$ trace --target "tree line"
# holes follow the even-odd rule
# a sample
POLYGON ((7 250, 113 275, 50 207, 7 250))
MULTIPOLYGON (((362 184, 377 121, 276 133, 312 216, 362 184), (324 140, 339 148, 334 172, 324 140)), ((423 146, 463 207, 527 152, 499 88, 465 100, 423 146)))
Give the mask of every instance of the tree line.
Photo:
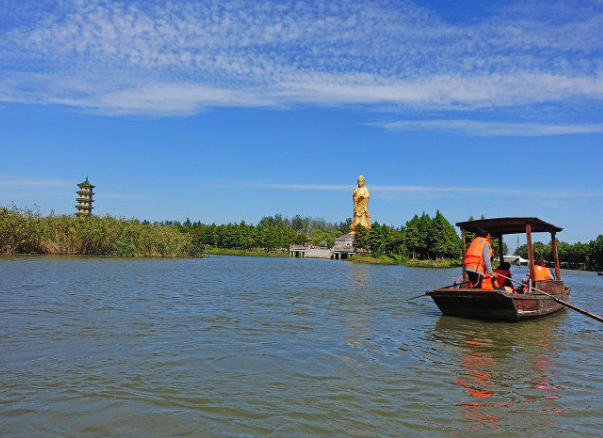
MULTIPOLYGON (((588 243, 579 243, 571 244, 557 240, 557 249, 560 262, 564 267, 568 267, 576 269, 599 270, 603 270, 603 234, 588 243)), ((534 242, 532 247, 534 258, 543 260, 552 261, 554 257, 551 243, 534 242)), ((517 248, 514 254, 528 259, 527 243, 517 248)))
MULTIPOLYGON (((350 231, 351 218, 341 222, 328 222, 323 219, 304 217, 297 215, 290 219, 277 214, 263 217, 256 226, 245 222, 224 224, 204 224, 200 222, 192 222, 188 219, 182 224, 178 224, 182 231, 193 235, 193 240, 199 244, 220 248, 239 249, 247 249, 262 248, 269 251, 288 247, 292 244, 301 244, 309 242, 317 246, 324 242, 332 248, 336 238, 350 231)), ((461 254, 461 242, 453 227, 438 210, 433 218, 424 212, 421 216, 415 215, 405 226, 395 227, 375 222, 369 231, 359 227, 355 235, 355 247, 368 249, 377 255, 385 254, 420 259, 430 259, 459 258, 461 254)))
POLYGON ((450 223, 438 210, 432 219, 427 213, 423 212, 420 216, 416 215, 403 226, 398 228, 373 222, 370 231, 358 226, 355 236, 355 246, 359 248, 367 248, 377 255, 395 255, 422 260, 428 260, 455 259, 461 257, 461 240, 450 223))
POLYGON ((188 218, 183 224, 177 223, 183 233, 190 233, 197 244, 229 249, 256 249, 260 248, 269 251, 286 248, 293 244, 304 244, 308 242, 314 245, 325 244, 332 247, 336 238, 349 231, 350 220, 337 223, 328 222, 321 218, 304 217, 297 215, 290 219, 285 217, 281 213, 271 216, 264 216, 257 225, 247 224, 244 220, 238 223, 218 224, 204 224, 200 222, 191 222, 188 218))
MULTIPOLYGON (((288 248, 292 244, 334 245, 335 239, 350 231, 351 218, 340 222, 328 222, 321 218, 295 216, 289 219, 280 214, 264 217, 255 225, 244 222, 224 224, 193 222, 188 219, 184 222, 175 221, 153 222, 116 218, 111 216, 83 218, 51 214, 43 217, 38 211, 12 206, 0 207, 0 254, 34 253, 39 254, 83 254, 96 255, 182 257, 201 256, 206 247, 233 249, 275 251, 288 248)), ((461 240, 455 229, 438 210, 433 218, 424 212, 398 227, 373 222, 370 231, 359 227, 355 235, 355 247, 369 250, 375 254, 424 260, 459 259, 461 255, 461 240)), ((588 243, 557 243, 560 262, 567 267, 583 269, 603 270, 603 234, 588 243)), ((551 245, 535 241, 533 248, 535 259, 553 260, 551 245)), ((527 246, 523 245, 516 250, 516 254, 527 259, 527 246)), ((493 252, 498 255, 498 239, 492 239, 493 252)), ((467 243, 474 237, 467 232, 467 243)), ((508 253, 504 243, 504 254, 508 253)))

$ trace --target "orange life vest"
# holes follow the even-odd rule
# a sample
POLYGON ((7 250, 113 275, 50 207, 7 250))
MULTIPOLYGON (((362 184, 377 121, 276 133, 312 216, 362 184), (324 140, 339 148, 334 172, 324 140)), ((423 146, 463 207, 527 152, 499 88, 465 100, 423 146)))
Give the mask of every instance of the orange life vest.
MULTIPOLYGON (((486 243, 490 244, 489 239, 489 237, 485 238, 481 237, 476 237, 471 243, 468 249, 464 259, 463 264, 466 269, 470 269, 475 271, 483 275, 485 271, 485 262, 483 258, 483 249, 486 243)), ((492 249, 490 245, 490 257, 492 257, 493 253, 492 249)))
POLYGON ((547 268, 539 265, 535 265, 534 268, 534 280, 538 281, 549 280, 551 275, 551 271, 547 268))
POLYGON ((492 290, 494 289, 493 285, 492 278, 491 276, 485 276, 487 277, 483 278, 481 286, 481 289, 486 290, 492 290))
MULTIPOLYGON (((508 277, 512 276, 510 270, 505 270, 498 268, 494 270, 494 276, 497 280, 499 286, 502 287, 508 279, 501 277, 497 277, 497 274, 503 276, 508 277)), ((509 281, 511 289, 515 290, 512 284, 509 279, 509 281)))

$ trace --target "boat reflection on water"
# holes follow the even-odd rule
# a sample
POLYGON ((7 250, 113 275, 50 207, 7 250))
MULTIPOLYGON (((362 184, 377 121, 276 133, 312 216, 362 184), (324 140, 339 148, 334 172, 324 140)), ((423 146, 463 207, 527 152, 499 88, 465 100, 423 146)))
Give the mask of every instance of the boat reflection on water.
POLYGON ((496 382, 497 362, 489 353, 492 341, 486 338, 476 337, 465 341, 466 345, 460 348, 461 371, 459 377, 451 380, 461 387, 465 393, 476 400, 468 402, 467 397, 463 397, 459 402, 462 418, 476 424, 467 426, 467 429, 475 430, 477 425, 485 426, 495 431, 500 428, 499 421, 501 408, 514 405, 516 401, 512 399, 508 401, 501 400, 497 393, 496 382))
POLYGON ((562 326, 563 314, 536 321, 518 324, 483 323, 448 317, 440 318, 431 334, 433 338, 441 343, 451 367, 458 368, 456 377, 443 381, 459 386, 460 392, 455 404, 459 409, 459 416, 468 423, 462 430, 495 433, 505 432, 520 433, 528 429, 553 426, 556 413, 562 412, 555 380, 556 370, 560 365, 555 345, 556 330, 562 326))

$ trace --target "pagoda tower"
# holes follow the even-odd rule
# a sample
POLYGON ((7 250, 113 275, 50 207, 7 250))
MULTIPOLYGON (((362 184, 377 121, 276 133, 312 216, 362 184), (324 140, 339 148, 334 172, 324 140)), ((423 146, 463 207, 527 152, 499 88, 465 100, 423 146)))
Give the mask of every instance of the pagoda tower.
POLYGON ((96 187, 90 183, 87 176, 85 181, 79 184, 78 183, 79 190, 76 192, 78 196, 76 199, 77 203, 76 208, 77 209, 76 216, 80 217, 81 216, 91 216, 92 205, 93 201, 92 197, 94 194, 93 189, 96 187))

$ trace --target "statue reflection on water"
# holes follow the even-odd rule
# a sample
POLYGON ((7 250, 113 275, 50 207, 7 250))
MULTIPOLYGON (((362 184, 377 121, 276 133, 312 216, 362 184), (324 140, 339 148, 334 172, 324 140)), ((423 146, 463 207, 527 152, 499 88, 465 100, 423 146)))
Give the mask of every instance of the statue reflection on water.
POLYGON ((374 330, 367 326, 367 321, 373 314, 370 309, 372 306, 371 302, 375 299, 371 289, 366 286, 370 283, 371 275, 371 267, 363 264, 351 264, 350 268, 347 274, 348 278, 346 288, 346 292, 338 295, 336 299, 339 309, 346 311, 345 316, 346 324, 344 330, 345 336, 342 340, 342 344, 346 346, 346 353, 343 355, 334 354, 337 358, 359 364, 357 360, 359 356, 363 356, 366 352, 375 352, 374 347, 370 345, 368 338, 374 330))
POLYGON ((515 324, 486 323, 449 317, 441 317, 430 334, 431 338, 442 345, 442 353, 446 355, 449 367, 458 370, 456 375, 444 382, 459 386, 459 396, 455 404, 458 408, 460 417, 468 422, 464 430, 494 433, 505 432, 521 433, 525 428, 552 427, 556 420, 555 414, 563 410, 558 398, 555 380, 556 370, 560 365, 555 344, 556 334, 566 316, 561 314, 552 316, 544 320, 515 324))

